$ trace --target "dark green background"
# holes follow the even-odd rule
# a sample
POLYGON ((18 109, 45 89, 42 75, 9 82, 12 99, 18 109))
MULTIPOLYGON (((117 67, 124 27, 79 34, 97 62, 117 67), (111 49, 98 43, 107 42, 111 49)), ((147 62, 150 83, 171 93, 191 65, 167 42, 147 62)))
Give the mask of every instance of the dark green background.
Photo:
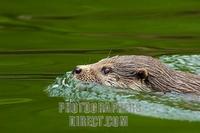
POLYGON ((164 120, 132 115, 129 116, 129 126, 124 128, 69 128, 67 120, 67 114, 58 114, 58 102, 63 100, 60 98, 49 98, 43 91, 57 76, 72 69, 77 65, 91 63, 108 56, 111 50, 111 55, 132 54, 139 54, 155 56, 159 56, 163 54, 199 54, 200 50, 200 0, 125 0, 121 1, 113 0, 1 0, 0 3, 0 133, 29 132, 39 133, 42 132, 66 132, 127 132, 178 132, 182 133, 187 132, 200 132, 200 122, 186 122, 168 120, 164 120))

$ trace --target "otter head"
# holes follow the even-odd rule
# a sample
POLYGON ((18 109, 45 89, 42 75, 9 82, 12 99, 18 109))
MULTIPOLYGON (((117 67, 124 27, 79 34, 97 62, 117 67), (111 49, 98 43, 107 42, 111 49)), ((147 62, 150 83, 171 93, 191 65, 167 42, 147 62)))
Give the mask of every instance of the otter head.
POLYGON ((187 73, 180 72, 170 69, 158 60, 148 56, 138 56, 133 55, 129 56, 116 56, 109 58, 103 59, 96 63, 87 65, 82 65, 78 66, 74 69, 73 74, 74 78, 82 81, 100 84, 117 88, 130 88, 135 90, 152 91, 157 91, 168 92, 172 91, 188 93, 194 92, 200 94, 200 78, 198 75, 194 75, 187 73))
POLYGON ((142 56, 113 56, 115 57, 107 58, 103 59, 96 63, 87 65, 80 65, 76 67, 73 71, 74 78, 85 82, 90 82, 104 85, 109 86, 120 88, 131 88, 136 90, 140 90, 147 89, 148 75, 148 70, 146 69, 145 58, 142 56))

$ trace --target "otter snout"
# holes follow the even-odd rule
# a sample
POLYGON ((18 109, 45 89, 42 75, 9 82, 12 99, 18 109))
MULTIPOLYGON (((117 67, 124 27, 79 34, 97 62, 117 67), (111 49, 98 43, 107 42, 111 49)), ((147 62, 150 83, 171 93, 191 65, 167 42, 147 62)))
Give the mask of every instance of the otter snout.
POLYGON ((97 75, 98 71, 94 71, 93 65, 78 65, 80 66, 76 66, 72 72, 73 76, 75 79, 87 82, 99 82, 98 77, 97 75))
POLYGON ((76 66, 72 72, 72 74, 76 75, 80 75, 81 74, 89 71, 89 67, 91 66, 87 65, 79 65, 77 66, 76 66))

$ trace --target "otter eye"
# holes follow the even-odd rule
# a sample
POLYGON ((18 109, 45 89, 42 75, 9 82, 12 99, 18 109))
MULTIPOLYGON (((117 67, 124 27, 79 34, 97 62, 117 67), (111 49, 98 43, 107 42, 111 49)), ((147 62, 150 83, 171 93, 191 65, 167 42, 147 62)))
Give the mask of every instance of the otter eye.
POLYGON ((109 67, 103 67, 101 71, 102 71, 103 74, 107 74, 111 72, 112 69, 109 67))

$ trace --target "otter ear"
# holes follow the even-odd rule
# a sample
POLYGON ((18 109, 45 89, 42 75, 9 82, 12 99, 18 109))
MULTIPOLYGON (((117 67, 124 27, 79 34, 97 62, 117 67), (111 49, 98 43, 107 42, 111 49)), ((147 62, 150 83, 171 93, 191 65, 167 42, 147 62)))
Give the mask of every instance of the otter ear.
POLYGON ((138 69, 136 73, 136 74, 138 78, 143 80, 146 79, 147 79, 148 75, 148 71, 145 69, 138 69))

